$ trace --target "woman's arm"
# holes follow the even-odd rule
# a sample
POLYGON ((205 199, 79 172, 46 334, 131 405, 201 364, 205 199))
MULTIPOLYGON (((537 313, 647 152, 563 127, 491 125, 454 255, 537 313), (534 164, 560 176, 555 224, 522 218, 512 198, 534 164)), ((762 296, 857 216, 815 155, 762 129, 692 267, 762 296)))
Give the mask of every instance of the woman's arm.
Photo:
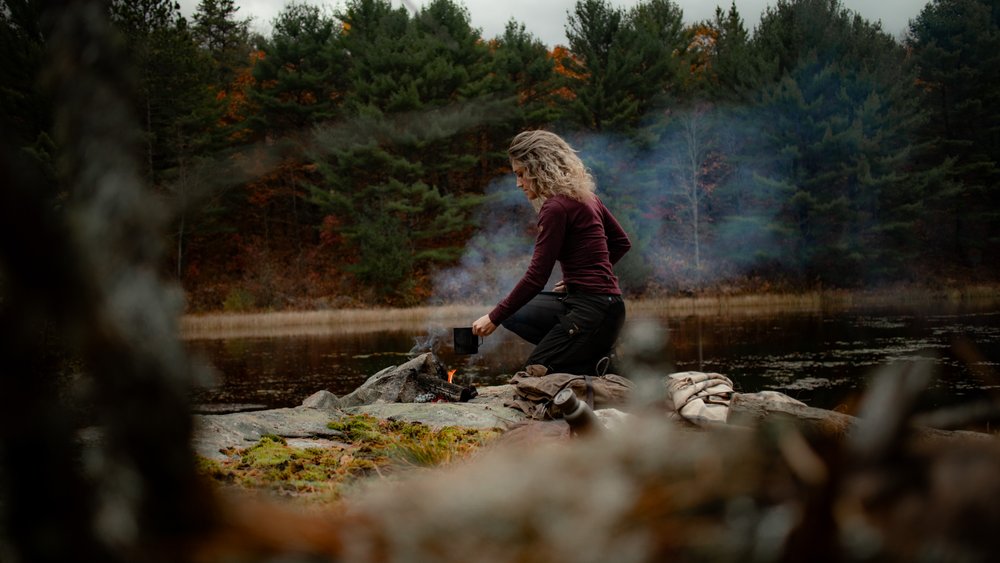
POLYGON ((566 223, 566 211, 558 201, 549 198, 543 206, 538 215, 538 232, 531 262, 526 272, 511 292, 488 315, 493 325, 499 325, 541 291, 551 274, 565 239, 566 223))
POLYGON ((612 265, 616 264, 631 248, 631 243, 627 234, 609 210, 604 206, 602 201, 601 205, 602 211, 602 219, 604 226, 609 254, 609 259, 612 265))

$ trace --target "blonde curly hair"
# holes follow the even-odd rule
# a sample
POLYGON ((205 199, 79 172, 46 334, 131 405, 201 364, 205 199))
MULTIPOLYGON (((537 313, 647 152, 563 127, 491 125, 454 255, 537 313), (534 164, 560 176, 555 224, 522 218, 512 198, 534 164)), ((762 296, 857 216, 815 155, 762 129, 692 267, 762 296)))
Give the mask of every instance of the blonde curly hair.
POLYGON ((596 189, 596 185, 592 176, 574 150, 568 143, 556 134, 542 130, 528 130, 520 133, 514 137, 508 149, 508 154, 512 163, 518 163, 524 167, 526 177, 534 180, 539 195, 546 198, 561 194, 580 201, 584 201, 592 197, 596 189))

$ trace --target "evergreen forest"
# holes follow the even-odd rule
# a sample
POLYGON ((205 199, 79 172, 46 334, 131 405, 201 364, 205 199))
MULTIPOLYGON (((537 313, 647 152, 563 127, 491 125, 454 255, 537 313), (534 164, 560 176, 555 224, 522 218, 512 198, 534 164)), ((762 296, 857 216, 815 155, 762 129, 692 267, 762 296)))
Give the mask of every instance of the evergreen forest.
POLYGON ((541 127, 558 133, 576 147, 597 181, 598 193, 630 234, 634 248, 616 268, 624 291, 634 297, 736 290, 849 288, 994 282, 1000 270, 1000 0, 931 0, 898 38, 833 0, 776 0, 751 31, 734 5, 717 7, 714 18, 688 25, 672 0, 644 0, 625 10, 606 0, 579 0, 566 16, 567 45, 547 46, 512 19, 501 36, 483 37, 460 0, 432 0, 415 12, 387 0, 350 0, 324 8, 293 2, 285 5, 266 36, 255 33, 234 0, 203 0, 188 18, 172 0, 109 0, 99 10, 118 59, 80 47, 76 61, 116 80, 113 95, 57 79, 67 63, 54 57, 53 30, 45 0, 0 1, 0 117, 6 161, 41 195, 50 214, 72 213, 73 183, 87 163, 63 158, 69 142, 77 154, 122 150, 149 191, 143 204, 163 227, 158 274, 177 280, 189 312, 494 302, 517 280, 531 255, 533 210, 516 188, 505 149, 518 131, 541 127), (83 91, 107 101, 73 136, 60 127, 60 114, 83 91), (108 130, 127 140, 119 145, 98 142, 108 130))

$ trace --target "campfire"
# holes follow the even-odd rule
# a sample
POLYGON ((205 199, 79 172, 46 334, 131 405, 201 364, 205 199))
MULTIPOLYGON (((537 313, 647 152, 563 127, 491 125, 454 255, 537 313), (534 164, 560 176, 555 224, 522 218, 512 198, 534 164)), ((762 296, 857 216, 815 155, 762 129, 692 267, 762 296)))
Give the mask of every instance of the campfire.
POLYGON ((343 406, 353 406, 373 403, 377 401, 397 403, 448 402, 467 402, 479 394, 474 386, 464 386, 453 382, 458 369, 446 369, 440 360, 431 352, 426 352, 399 366, 391 366, 372 376, 356 390, 340 399, 343 406))
MULTIPOLYGON (((446 331, 439 330, 429 330, 427 336, 415 338, 415 344, 409 353, 420 358, 429 357, 434 366, 419 370, 417 385, 422 388, 420 393, 413 397, 412 402, 466 402, 478 394, 473 386, 458 386, 454 381, 458 368, 445 369, 438 358, 438 351, 443 350, 446 345, 446 331)), ((471 336, 471 328, 455 328, 452 349, 458 355, 473 354, 478 351, 478 337, 471 336)), ((411 402, 403 399, 397 402, 411 402)))
MULTIPOLYGON (((438 377, 428 377, 418 373, 415 377, 415 384, 425 391, 414 398, 414 402, 466 402, 479 394, 474 386, 462 386, 453 382, 457 369, 446 370, 446 376, 438 377)), ((433 361, 438 362, 437 358, 433 357, 433 361)))
MULTIPOLYGON (((476 396, 477 392, 474 387, 462 387, 454 383, 454 377, 458 370, 449 368, 445 382, 449 385, 442 389, 441 384, 437 383, 428 386, 430 389, 414 398, 414 402, 433 402, 437 403, 444 402, 465 402, 476 396)), ((421 384, 426 385, 426 382, 418 381, 421 384)))

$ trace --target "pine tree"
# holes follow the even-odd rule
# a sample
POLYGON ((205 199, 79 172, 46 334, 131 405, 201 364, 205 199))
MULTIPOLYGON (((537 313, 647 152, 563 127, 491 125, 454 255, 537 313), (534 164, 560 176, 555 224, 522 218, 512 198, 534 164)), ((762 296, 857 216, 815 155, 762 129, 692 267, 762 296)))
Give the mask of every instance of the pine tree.
POLYGON ((762 59, 775 58, 784 72, 779 81, 767 87, 749 122, 758 137, 741 157, 753 171, 750 187, 768 196, 756 200, 765 206, 752 213, 758 220, 752 235, 739 231, 741 240, 763 239, 759 246, 789 274, 801 280, 820 281, 837 285, 854 284, 898 274, 908 265, 889 258, 910 256, 919 241, 898 236, 903 231, 915 232, 926 178, 910 168, 911 159, 916 156, 911 134, 920 117, 905 88, 913 79, 904 69, 904 50, 878 27, 840 8, 839 2, 828 0, 800 0, 796 2, 781 2, 763 18, 754 41, 762 59))
POLYGON ((512 99, 516 104, 517 117, 512 119, 515 131, 530 127, 538 127, 558 120, 561 113, 560 103, 565 99, 560 89, 559 77, 556 73, 554 58, 543 43, 525 30, 525 26, 512 20, 507 23, 503 34, 495 39, 492 44, 491 71, 488 89, 502 99, 512 99))
POLYGON ((568 20, 566 31, 573 57, 567 57, 562 64, 577 78, 569 81, 569 88, 575 96, 570 107, 573 121, 583 127, 597 131, 608 129, 614 130, 616 125, 623 126, 637 117, 637 107, 620 84, 610 83, 612 74, 624 70, 620 60, 623 56, 624 16, 622 10, 613 7, 604 0, 580 0, 568 20))
POLYGON ((750 36, 734 2, 726 12, 717 6, 714 18, 708 25, 712 33, 712 41, 704 90, 705 94, 709 99, 724 103, 749 103, 761 84, 762 77, 773 75, 768 69, 766 63, 759 58, 751 48, 750 36))
POLYGON ((209 53, 214 63, 215 71, 215 82, 220 89, 228 88, 242 68, 247 66, 252 48, 250 38, 250 19, 236 20, 236 15, 239 9, 233 0, 201 0, 193 17, 194 21, 193 34, 200 47, 209 53))
POLYGON ((920 132, 920 138, 933 146, 930 162, 954 162, 951 171, 937 185, 929 203, 935 210, 935 224, 939 234, 939 257, 949 262, 956 259, 962 265, 996 272, 991 259, 1000 249, 1000 10, 994 0, 933 0, 911 23, 906 42, 912 51, 912 63, 919 74, 919 98, 929 113, 929 119, 920 132))
POLYGON ((661 240, 659 209, 650 205, 651 199, 658 198, 664 188, 662 167, 657 165, 657 149, 672 114, 668 109, 683 97, 687 66, 684 59, 690 38, 682 23, 682 12, 676 4, 665 0, 644 1, 625 12, 603 0, 580 0, 566 25, 571 53, 562 60, 567 76, 567 89, 573 97, 566 120, 583 131, 602 133, 597 137, 582 135, 571 137, 592 171, 606 202, 633 237, 633 249, 616 268, 623 287, 629 290, 643 291, 662 264, 657 261, 661 240))
POLYGON ((257 84, 250 97, 259 109, 248 123, 259 136, 266 136, 274 140, 293 135, 305 135, 313 125, 338 118, 345 87, 344 70, 346 55, 340 49, 338 39, 341 29, 337 22, 312 4, 292 3, 285 6, 275 19, 273 33, 261 46, 262 57, 255 66, 253 74, 257 84))
POLYGON ((212 262, 211 252, 224 236, 237 230, 238 209, 243 202, 236 196, 239 175, 230 169, 232 146, 244 124, 231 116, 236 98, 245 98, 246 84, 238 84, 237 76, 250 73, 249 20, 235 20, 237 9, 231 0, 201 0, 194 14, 194 26, 190 30, 181 56, 190 58, 192 48, 197 54, 192 60, 198 60, 198 79, 191 87, 198 92, 197 103, 191 105, 187 116, 178 118, 174 124, 184 127, 186 141, 180 146, 175 165, 161 173, 161 187, 173 209, 173 269, 178 279, 184 280, 192 290, 196 285, 186 273, 189 268, 198 271, 198 265, 212 262))
POLYGON ((52 110, 50 96, 38 87, 39 79, 38 72, 42 66, 46 45, 44 34, 40 26, 44 3, 39 0, 6 0, 0 12, 0 58, 5 62, 0 67, 0 123, 3 128, 7 143, 19 149, 35 161, 49 176, 49 185, 55 185, 54 158, 55 147, 51 135, 52 110))
POLYGON ((635 5, 628 14, 626 22, 628 31, 625 49, 630 56, 627 60, 634 61, 635 67, 631 70, 633 95, 637 102, 639 115, 644 117, 652 110, 669 104, 682 94, 684 75, 690 71, 684 57, 691 35, 682 25, 683 13, 678 5, 669 0, 648 0, 635 5))
POLYGON ((472 142, 496 116, 490 112, 501 103, 483 94, 488 72, 487 49, 469 23, 467 12, 449 0, 435 0, 411 18, 402 9, 393 9, 386 0, 354 0, 339 14, 345 30, 339 42, 349 55, 347 75, 351 83, 344 102, 351 115, 342 122, 317 130, 314 160, 323 180, 312 185, 313 200, 327 213, 326 225, 336 225, 351 263, 350 268, 361 288, 367 288, 376 300, 406 302, 427 296, 429 271, 437 264, 453 262, 460 254, 469 231, 471 209, 480 202, 482 185, 475 175, 480 158, 472 142))
POLYGON ((568 72, 568 88, 575 98, 569 108, 572 122, 585 129, 632 134, 652 110, 665 105, 669 95, 679 93, 683 64, 680 55, 685 52, 688 41, 687 33, 683 30, 681 9, 668 0, 649 0, 639 3, 627 12, 613 6, 605 0, 580 0, 570 15, 566 30, 572 55, 562 61, 568 72))
POLYGON ((206 86, 210 67, 206 58, 197 50, 186 21, 180 14, 179 7, 171 0, 113 0, 110 6, 112 22, 124 36, 130 54, 135 81, 135 110, 143 126, 147 179, 156 186, 166 180, 164 175, 177 168, 180 160, 197 148, 203 140, 202 134, 212 113, 212 93, 206 86))

